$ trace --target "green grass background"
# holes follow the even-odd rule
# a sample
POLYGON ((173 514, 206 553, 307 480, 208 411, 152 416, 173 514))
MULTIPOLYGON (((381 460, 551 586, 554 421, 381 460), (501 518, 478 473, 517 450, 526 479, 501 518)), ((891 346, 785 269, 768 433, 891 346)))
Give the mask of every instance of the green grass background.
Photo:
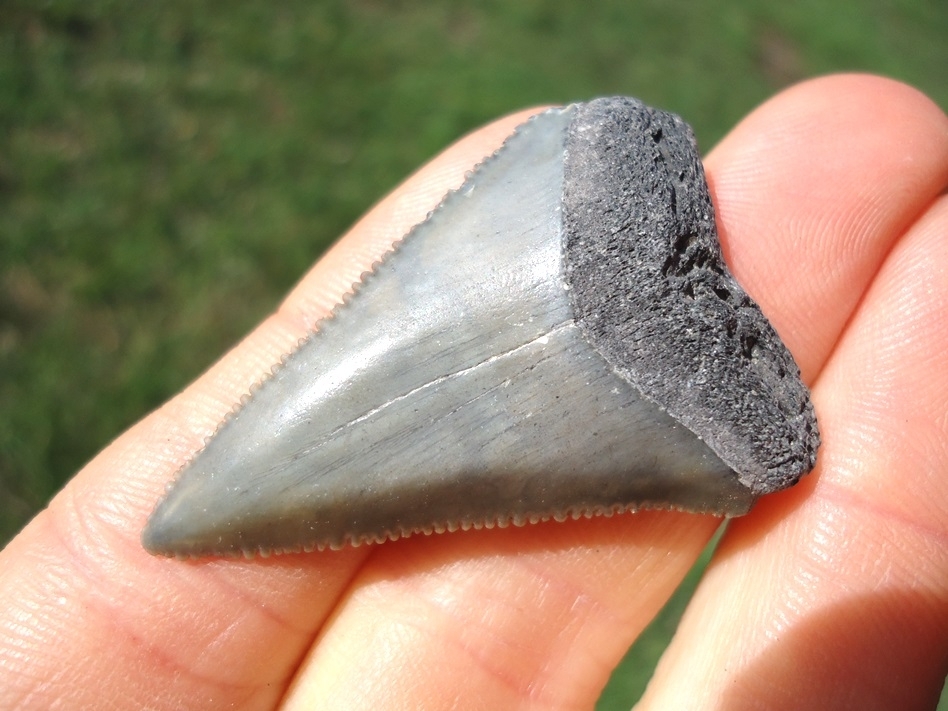
MULTIPOLYGON (((948 6, 939 0, 804 0, 792 3, 744 2, 509 0, 474 2, 242 0, 217 1, 7 0, 0 5, 0 546, 11 537, 69 477, 115 435, 184 386, 262 318, 334 239, 409 172, 461 134, 493 118, 522 107, 624 92, 679 113, 693 124, 702 146, 709 148, 744 114, 783 86, 805 77, 838 70, 868 70, 904 79, 948 107, 948 6)), ((600 709, 627 708, 638 697, 700 574, 700 565, 631 654, 600 701, 600 709)))

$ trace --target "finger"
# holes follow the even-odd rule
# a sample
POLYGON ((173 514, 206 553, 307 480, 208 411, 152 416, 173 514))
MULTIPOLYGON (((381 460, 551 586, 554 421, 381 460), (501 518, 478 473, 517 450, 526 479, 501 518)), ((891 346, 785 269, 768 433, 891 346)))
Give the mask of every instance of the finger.
MULTIPOLYGON (((350 588, 351 592, 325 629, 287 698, 289 709, 321 703, 349 708, 368 708, 384 679, 387 703, 397 707, 418 703, 436 706, 483 698, 485 707, 524 705, 552 708, 591 705, 623 652, 677 585, 713 531, 717 521, 708 517, 661 514, 639 514, 607 520, 583 521, 499 532, 479 532, 432 539, 415 539, 377 548, 350 588)), ((892 99, 904 88, 863 78, 845 78, 807 85, 775 100, 736 132, 748 146, 760 144, 761 137, 810 131, 824 159, 842 175, 880 165, 887 179, 915 185, 910 175, 921 164, 928 177, 885 208, 870 202, 861 183, 840 180, 828 170, 818 182, 807 154, 788 146, 763 159, 762 172, 804 176, 826 193, 818 208, 827 229, 839 218, 832 211, 857 217, 861 206, 880 210, 871 230, 849 249, 837 249, 822 231, 797 231, 793 214, 801 212, 799 201, 787 199, 776 176, 768 177, 774 193, 759 192, 760 204, 743 202, 742 191, 740 141, 729 139, 709 161, 719 206, 723 204, 727 253, 740 268, 739 278, 784 329, 790 327, 791 349, 816 374, 859 297, 831 307, 830 334, 812 339, 792 327, 806 319, 795 311, 865 287, 894 240, 888 228, 905 221, 936 193, 940 165, 929 157, 931 145, 920 138, 901 159, 887 153, 869 157, 862 151, 892 148, 892 125, 865 139, 865 145, 839 141, 838 133, 858 124, 865 116, 850 109, 846 95, 864 102, 884 84, 892 99), (838 261, 834 269, 798 284, 783 278, 788 259, 809 260, 811 250, 825 258, 831 251, 838 261), (827 132, 803 109, 813 101, 836 117, 827 132), (773 226, 763 239, 756 227, 762 222, 748 211, 768 212, 773 226), (752 263, 741 257, 747 249, 755 255, 752 263)))
POLYGON ((875 76, 833 76, 796 86, 748 117, 717 146, 706 162, 715 194, 718 221, 729 266, 759 303, 797 359, 808 383, 814 378, 895 239, 927 208, 948 179, 943 116, 926 97, 905 85, 875 76))
POLYGON ((0 555, 0 707, 11 708, 22 703, 47 709, 63 703, 71 708, 274 707, 320 624, 368 551, 367 547, 317 555, 284 556, 267 560, 184 563, 151 557, 142 550, 138 539, 144 522, 168 481, 247 391, 326 314, 364 270, 434 207, 447 190, 460 185, 466 171, 497 147, 528 112, 502 120, 464 140, 433 161, 369 213, 298 286, 278 311, 181 395, 125 433, 76 476, 39 516, 0 555))
POLYGON ((351 586, 349 593, 321 634, 286 699, 286 709, 327 708, 368 709, 383 703, 388 708, 584 708, 593 705, 614 666, 630 644, 662 606, 701 551, 719 521, 711 517, 669 512, 642 512, 633 516, 538 524, 524 528, 466 532, 428 538, 417 537, 378 547, 351 586))
MULTIPOLYGON (((876 176, 880 186, 863 188, 878 204, 867 201, 845 221, 822 221, 827 225, 863 224, 860 241, 868 252, 885 256, 865 293, 842 301, 856 304, 813 393, 824 438, 817 473, 796 489, 761 502, 753 517, 733 522, 639 708, 740 708, 933 709, 944 680, 948 655, 948 477, 948 375, 943 358, 948 348, 948 240, 948 199, 942 194, 948 182, 948 120, 937 108, 901 87, 871 82, 863 105, 852 101, 852 134, 865 135, 870 125, 889 134, 889 150, 906 170, 927 170, 927 181, 914 177, 917 193, 908 196, 897 187, 906 184, 896 176, 892 196, 883 193, 890 176, 876 176), (921 206, 912 225, 880 215, 881 203, 903 200, 921 206), (865 244, 867 229, 888 224, 887 246, 865 244), (880 113, 868 114, 869 106, 885 107, 880 113)), ((840 323, 834 302, 826 301, 826 318, 840 323)), ((830 264, 828 273, 845 273, 849 265, 830 264)), ((845 97, 844 88, 833 81, 827 88, 845 97)), ((814 344, 830 340, 822 336, 804 339, 814 344)), ((839 239, 851 242, 844 229, 839 239)))

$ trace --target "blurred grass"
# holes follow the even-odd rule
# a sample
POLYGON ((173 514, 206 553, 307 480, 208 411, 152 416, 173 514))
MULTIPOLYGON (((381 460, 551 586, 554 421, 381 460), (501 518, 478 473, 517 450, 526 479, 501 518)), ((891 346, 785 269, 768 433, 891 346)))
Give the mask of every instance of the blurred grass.
MULTIPOLYGON (((250 0, 145 3, 104 0, 5 1, 0 12, 0 546, 12 536, 76 470, 115 435, 186 384, 267 313, 335 237, 409 172, 461 134, 501 114, 527 106, 625 92, 681 114, 693 124, 704 148, 710 147, 745 113, 783 86, 810 75, 842 70, 872 71, 904 79, 948 107, 948 8, 937 0, 747 3, 666 1, 577 3, 561 0, 408 3, 378 0, 268 3, 250 0)), ((687 596, 687 587, 631 654, 623 684, 611 686, 600 708, 625 708, 638 696, 687 596)))

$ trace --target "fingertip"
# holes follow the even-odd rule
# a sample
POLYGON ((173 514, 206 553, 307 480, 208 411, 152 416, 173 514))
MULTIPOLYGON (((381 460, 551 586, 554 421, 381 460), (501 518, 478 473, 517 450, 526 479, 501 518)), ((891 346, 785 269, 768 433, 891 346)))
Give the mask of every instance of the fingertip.
POLYGON ((865 123, 868 118, 880 130, 895 126, 914 125, 915 131, 903 133, 894 145, 907 149, 916 148, 915 138, 934 151, 948 144, 948 116, 933 100, 919 90, 901 81, 877 75, 848 73, 828 75, 802 81, 777 94, 762 104, 737 125, 707 157, 712 167, 732 150, 747 151, 746 142, 764 146, 784 141, 803 140, 821 129, 865 123))
POLYGON ((948 184, 948 117, 921 92, 898 81, 870 75, 849 74, 822 77, 797 84, 758 107, 727 136, 706 158, 725 255, 734 274, 762 307, 796 357, 807 380, 812 382, 830 353, 858 302, 886 255, 903 231, 948 184))

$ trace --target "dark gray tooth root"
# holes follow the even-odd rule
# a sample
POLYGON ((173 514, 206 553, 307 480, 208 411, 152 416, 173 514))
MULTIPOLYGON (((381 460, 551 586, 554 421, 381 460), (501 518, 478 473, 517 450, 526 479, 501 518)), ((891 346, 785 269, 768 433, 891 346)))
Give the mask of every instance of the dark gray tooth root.
POLYGON ((691 131, 681 119, 628 98, 611 98, 544 112, 522 126, 421 224, 413 229, 358 288, 225 422, 177 477, 145 526, 142 544, 153 553, 182 556, 264 553, 332 547, 428 532, 656 507, 731 515, 746 513, 758 496, 790 486, 814 466, 819 439, 813 408, 795 362, 759 309, 729 274, 721 257, 707 185, 691 131))

